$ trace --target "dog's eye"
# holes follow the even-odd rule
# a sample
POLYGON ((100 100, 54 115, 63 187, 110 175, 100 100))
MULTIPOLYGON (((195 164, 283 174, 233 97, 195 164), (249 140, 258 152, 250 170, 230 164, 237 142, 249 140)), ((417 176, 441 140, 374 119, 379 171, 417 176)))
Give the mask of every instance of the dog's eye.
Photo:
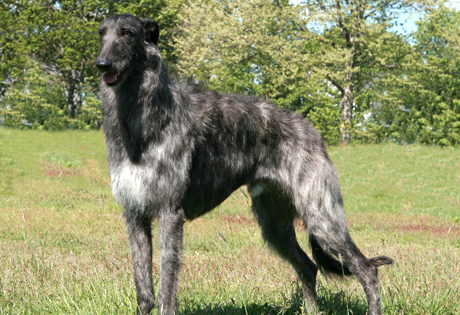
POLYGON ((128 36, 132 34, 131 31, 124 29, 122 29, 121 32, 122 36, 128 36))

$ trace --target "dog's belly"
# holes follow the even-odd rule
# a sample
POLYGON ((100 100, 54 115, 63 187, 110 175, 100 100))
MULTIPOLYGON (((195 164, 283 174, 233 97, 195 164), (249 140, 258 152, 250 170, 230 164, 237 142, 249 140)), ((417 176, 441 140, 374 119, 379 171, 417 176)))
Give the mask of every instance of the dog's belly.
POLYGON ((184 197, 183 206, 187 218, 192 219, 197 217, 213 209, 221 203, 234 191, 243 185, 247 184, 252 181, 256 169, 255 162, 257 159, 259 145, 255 135, 249 132, 238 131, 238 128, 233 129, 220 127, 215 130, 222 130, 227 129, 227 132, 215 133, 207 133, 203 138, 207 140, 196 144, 188 174, 188 179, 186 192, 184 197))
POLYGON ((212 210, 225 200, 230 194, 238 188, 246 183, 243 181, 238 181, 234 182, 230 180, 226 183, 222 183, 219 185, 205 185, 196 184, 191 185, 186 193, 183 204, 183 206, 187 219, 193 219, 202 215, 212 210))
POLYGON ((183 208, 188 219, 193 219, 210 211, 221 203, 233 192, 240 187, 250 182, 253 175, 251 170, 245 164, 237 168, 229 166, 225 162, 225 158, 218 161, 213 161, 207 160, 204 167, 192 167, 190 174, 188 185, 183 202, 183 208))

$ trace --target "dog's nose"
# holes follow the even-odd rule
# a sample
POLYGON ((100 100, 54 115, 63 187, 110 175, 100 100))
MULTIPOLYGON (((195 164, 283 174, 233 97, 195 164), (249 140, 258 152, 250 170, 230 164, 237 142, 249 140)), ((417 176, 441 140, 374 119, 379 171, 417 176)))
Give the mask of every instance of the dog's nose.
POLYGON ((100 70, 103 71, 111 70, 110 69, 112 66, 112 62, 110 59, 104 58, 97 58, 96 62, 95 63, 96 67, 100 70))

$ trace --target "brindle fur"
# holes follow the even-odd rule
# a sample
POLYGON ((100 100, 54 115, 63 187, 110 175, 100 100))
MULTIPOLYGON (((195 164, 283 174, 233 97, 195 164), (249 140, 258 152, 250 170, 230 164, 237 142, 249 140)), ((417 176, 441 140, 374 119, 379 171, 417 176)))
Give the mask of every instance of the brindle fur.
POLYGON ((263 238, 279 255, 292 264, 298 275, 310 313, 316 312, 316 279, 318 268, 323 272, 344 275, 354 274, 362 284, 368 301, 369 314, 383 314, 378 289, 377 266, 392 263, 392 259, 384 256, 368 259, 360 252, 347 231, 337 173, 327 154, 323 140, 315 129, 303 118, 293 113, 278 108, 268 101, 254 97, 205 91, 196 86, 174 81, 169 76, 157 46, 159 31, 156 21, 125 15, 116 15, 105 20, 100 27, 101 43, 96 65, 107 76, 118 79, 109 85, 101 80, 100 93, 103 104, 104 128, 112 190, 115 200, 123 205, 132 256, 139 314, 149 314, 155 303, 152 281, 152 221, 157 218, 160 226, 161 265, 157 305, 162 315, 174 314, 182 249, 183 223, 206 213, 218 205, 240 186, 247 185, 252 201, 252 210, 261 227, 263 238), (295 218, 301 218, 308 230, 310 243, 316 264, 306 255, 297 242, 293 222, 295 218))

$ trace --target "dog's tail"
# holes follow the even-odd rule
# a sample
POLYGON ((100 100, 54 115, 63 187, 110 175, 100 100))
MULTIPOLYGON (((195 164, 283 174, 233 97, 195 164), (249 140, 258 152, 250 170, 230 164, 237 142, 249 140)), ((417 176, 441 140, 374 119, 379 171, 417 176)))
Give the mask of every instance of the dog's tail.
MULTIPOLYGON (((320 271, 326 276, 330 275, 349 276, 353 274, 353 273, 346 264, 336 259, 330 254, 321 247, 316 237, 312 234, 309 235, 309 240, 312 251, 313 257, 320 271)), ((393 263, 393 259, 389 257, 385 256, 378 256, 373 258, 367 259, 361 253, 362 258, 367 260, 372 266, 378 267, 384 265, 388 265, 393 263)))
POLYGON ((313 179, 306 186, 308 205, 300 214, 306 223, 313 256, 320 271, 324 274, 339 275, 346 276, 359 273, 362 268, 367 269, 393 263, 392 259, 385 256, 379 256, 374 258, 368 259, 363 255, 352 239, 348 232, 346 225, 345 214, 343 208, 343 200, 336 170, 332 163, 329 159, 324 159, 323 162, 316 166, 315 172, 311 175, 313 179))
POLYGON ((319 269, 323 274, 328 275, 339 275, 348 276, 353 274, 346 265, 334 258, 327 252, 323 250, 316 238, 313 234, 309 234, 309 242, 312 250, 312 254, 315 261, 319 269))

